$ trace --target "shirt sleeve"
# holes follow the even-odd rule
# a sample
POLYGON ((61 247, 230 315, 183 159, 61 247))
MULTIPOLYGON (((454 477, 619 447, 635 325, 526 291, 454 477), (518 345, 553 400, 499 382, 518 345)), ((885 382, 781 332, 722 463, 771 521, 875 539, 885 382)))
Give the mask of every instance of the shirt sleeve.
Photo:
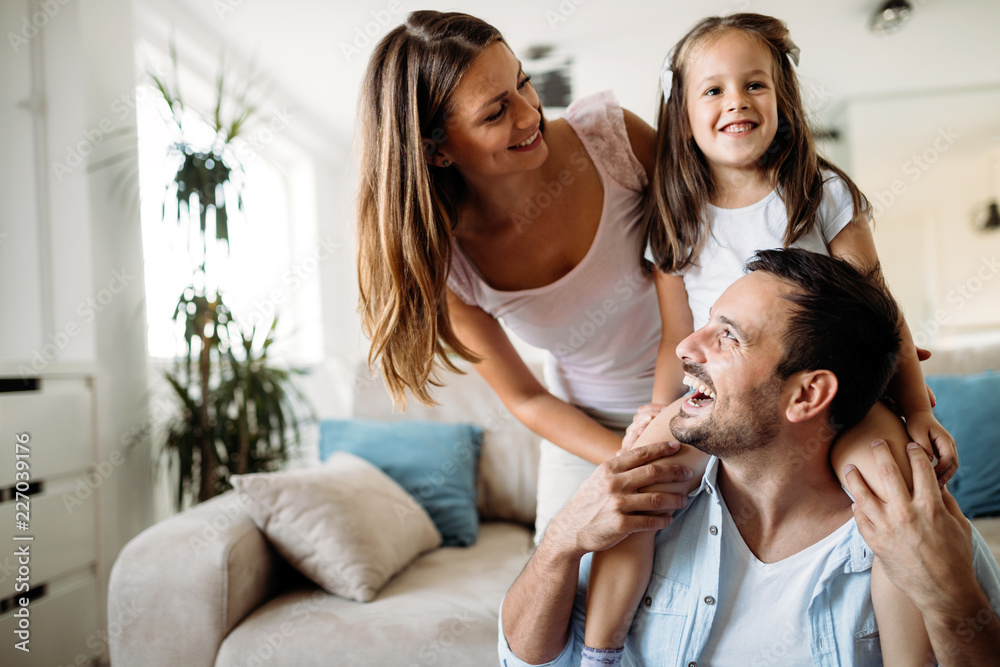
POLYGON ((592 159, 600 162, 607 174, 622 186, 636 192, 643 192, 648 183, 648 178, 644 168, 633 153, 625 124, 623 111, 612 91, 605 91, 573 102, 566 110, 563 116, 578 136, 592 159))
POLYGON ((552 661, 537 665, 525 662, 516 656, 510 649, 503 631, 503 603, 501 602, 498 618, 498 648, 499 664, 503 667, 573 667, 579 665, 582 651, 582 626, 582 618, 574 611, 572 622, 573 630, 571 638, 560 654, 552 661))
POLYGON ((447 280, 447 285, 466 305, 478 306, 474 285, 476 278, 473 269, 457 244, 453 240, 451 264, 447 280))
POLYGON ((833 240, 854 217, 854 206, 848 186, 839 176, 826 172, 825 177, 823 198, 820 205, 819 214, 819 219, 823 236, 827 243, 833 240))
POLYGON ((973 564, 976 577, 983 591, 989 600, 994 615, 1000 616, 1000 566, 997 562, 984 539, 974 525, 972 529, 973 553, 973 564))

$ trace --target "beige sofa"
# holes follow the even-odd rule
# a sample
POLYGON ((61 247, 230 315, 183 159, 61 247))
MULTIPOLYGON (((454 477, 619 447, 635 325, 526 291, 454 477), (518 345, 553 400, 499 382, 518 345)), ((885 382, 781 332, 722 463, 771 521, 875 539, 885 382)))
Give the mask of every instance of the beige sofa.
MULTIPOLYGON (((379 382, 362 375, 356 383, 356 417, 469 421, 483 425, 486 431, 479 471, 479 509, 483 520, 477 544, 468 548, 440 548, 420 557, 385 586, 372 603, 361 603, 326 594, 293 572, 272 549, 232 493, 162 522, 139 535, 123 549, 112 572, 109 596, 109 618, 127 618, 120 632, 109 637, 113 667, 201 666, 248 667, 263 665, 306 667, 311 665, 472 666, 496 664, 496 623, 498 603, 530 555, 537 469, 537 438, 515 421, 476 374, 450 377, 448 386, 436 395, 443 405, 434 409, 412 404, 405 415, 393 414, 379 382)), ((924 366, 927 373, 972 373, 988 367, 1000 369, 1000 345, 978 350, 937 354, 924 366)), ((974 522, 1000 558, 1000 517, 974 522)))
POLYGON ((131 621, 109 642, 113 667, 251 667, 255 665, 306 667, 311 665, 450 666, 492 665, 497 661, 497 610, 502 597, 531 555, 539 439, 515 420, 477 374, 449 376, 449 385, 435 394, 442 405, 432 409, 411 401, 405 414, 394 413, 380 381, 360 373, 355 383, 355 417, 377 419, 426 419, 480 424, 484 429, 477 493, 481 525, 477 543, 468 548, 444 547, 422 555, 388 583, 372 602, 362 603, 327 594, 290 569, 269 545, 236 494, 229 493, 155 525, 134 538, 120 554, 112 571, 109 594, 109 618, 127 617, 131 621))

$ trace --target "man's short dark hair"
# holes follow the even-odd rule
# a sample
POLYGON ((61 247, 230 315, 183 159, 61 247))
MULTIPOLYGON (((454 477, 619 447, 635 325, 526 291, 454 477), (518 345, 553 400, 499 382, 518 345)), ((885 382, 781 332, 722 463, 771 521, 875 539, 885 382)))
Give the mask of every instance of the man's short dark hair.
POLYGON ((862 270, 847 261, 796 248, 780 250, 760 250, 746 265, 747 272, 760 271, 774 276, 792 287, 792 293, 786 296, 794 305, 784 340, 785 353, 775 372, 784 379, 800 371, 829 370, 838 378, 838 390, 831 404, 831 421, 836 428, 847 428, 860 422, 884 392, 896 369, 901 342, 899 308, 884 282, 878 265, 862 270))

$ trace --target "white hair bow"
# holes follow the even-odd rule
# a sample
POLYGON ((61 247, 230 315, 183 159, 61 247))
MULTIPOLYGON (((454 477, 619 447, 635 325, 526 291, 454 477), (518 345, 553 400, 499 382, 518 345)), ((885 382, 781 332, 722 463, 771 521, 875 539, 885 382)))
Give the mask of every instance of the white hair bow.
POLYGON ((673 72, 670 67, 671 59, 669 55, 668 55, 663 64, 660 75, 660 79, 664 101, 664 103, 668 103, 671 92, 672 84, 673 72))

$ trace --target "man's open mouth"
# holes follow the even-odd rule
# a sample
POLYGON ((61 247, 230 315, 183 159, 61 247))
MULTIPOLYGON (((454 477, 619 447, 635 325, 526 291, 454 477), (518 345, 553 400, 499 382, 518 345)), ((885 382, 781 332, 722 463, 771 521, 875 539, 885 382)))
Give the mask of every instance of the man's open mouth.
POLYGON ((690 375, 686 374, 683 379, 683 383, 694 390, 688 397, 685 402, 693 407, 703 407, 715 401, 715 395, 714 391, 699 380, 690 375))

